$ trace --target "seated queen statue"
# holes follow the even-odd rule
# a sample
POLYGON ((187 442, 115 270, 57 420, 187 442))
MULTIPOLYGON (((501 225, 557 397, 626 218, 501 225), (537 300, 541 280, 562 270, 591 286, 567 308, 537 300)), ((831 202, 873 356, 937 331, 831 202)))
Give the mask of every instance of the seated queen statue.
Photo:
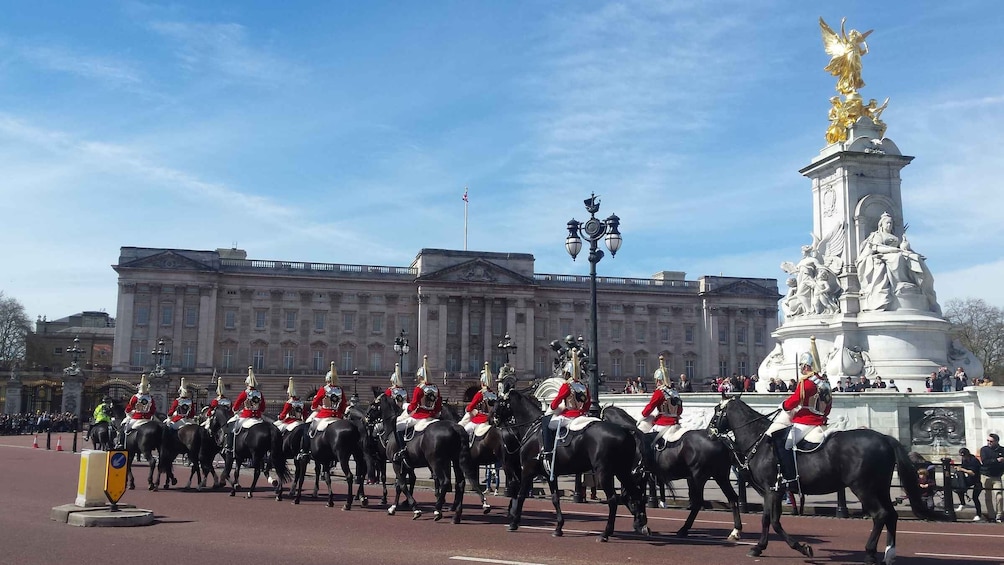
POLYGON ((860 286, 860 302, 862 311, 889 311, 901 309, 913 309, 941 313, 933 286, 933 277, 927 267, 923 256, 913 251, 905 236, 901 238, 893 234, 893 217, 884 212, 879 220, 877 229, 869 235, 862 245, 856 263, 860 286))

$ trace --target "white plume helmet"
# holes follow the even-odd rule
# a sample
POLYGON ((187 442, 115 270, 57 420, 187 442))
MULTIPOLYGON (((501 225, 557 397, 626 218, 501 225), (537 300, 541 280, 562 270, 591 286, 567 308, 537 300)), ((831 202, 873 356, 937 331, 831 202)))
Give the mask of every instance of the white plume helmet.
POLYGON ((325 383, 334 386, 340 386, 337 372, 335 366, 335 362, 332 361, 330 364, 330 368, 325 377, 325 383))
POLYGON ((425 384, 428 379, 429 370, 428 369, 428 356, 424 354, 423 359, 423 363, 416 373, 416 379, 418 384, 425 384))
POLYGON ((293 377, 289 377, 287 391, 288 397, 293 398, 297 396, 295 388, 294 381, 293 377))
POLYGON ((395 362, 395 371, 391 374, 390 379, 392 386, 399 387, 403 387, 401 376, 400 364, 395 362))
POLYGON ((214 378, 217 383, 217 390, 216 388, 217 396, 221 398, 225 396, 225 389, 223 384, 222 379, 217 376, 214 368, 214 378))
POLYGON ((481 373, 480 379, 481 383, 484 387, 491 388, 493 380, 493 377, 489 363, 485 361, 483 370, 481 373))
POLYGON ((668 372, 665 366, 664 362, 664 358, 661 354, 659 357, 659 366, 654 373, 653 377, 657 386, 661 383, 666 384, 668 379, 667 378, 668 372))
POLYGON ((179 398, 189 398, 189 392, 184 377, 181 377, 179 389, 179 398))
POLYGON ((570 374, 569 378, 576 380, 580 380, 581 375, 579 357, 579 353, 578 349, 573 349, 569 352, 571 353, 570 368, 570 374))
POLYGON ((248 375, 245 382, 248 387, 253 388, 257 388, 258 383, 253 371, 253 367, 249 366, 248 371, 248 375))
POLYGON ((150 390, 150 386, 146 375, 145 373, 141 375, 140 382, 138 386, 138 394, 148 394, 150 390))

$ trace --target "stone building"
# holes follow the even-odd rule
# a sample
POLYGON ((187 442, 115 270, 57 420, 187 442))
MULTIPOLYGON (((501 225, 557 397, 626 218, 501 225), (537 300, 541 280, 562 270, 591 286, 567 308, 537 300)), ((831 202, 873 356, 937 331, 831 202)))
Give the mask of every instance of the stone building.
MULTIPOLYGON (((120 279, 112 373, 137 375, 155 364, 150 354, 160 339, 171 352, 167 382, 153 385, 167 399, 181 376, 205 386, 215 369, 237 392, 250 365, 269 391, 270 405, 283 401, 286 378, 293 376, 306 387, 319 385, 330 362, 335 361, 345 387, 384 386, 399 356, 394 349, 395 338, 407 337, 411 352, 402 359, 407 381, 426 354, 432 374, 447 385, 447 396, 459 399, 487 360, 496 368, 506 359, 498 344, 507 332, 517 347, 511 358, 520 375, 543 376, 550 371, 553 355, 548 342, 566 335, 589 336, 589 276, 535 273, 531 254, 422 249, 409 267, 393 267, 247 259, 246 251, 235 249, 209 251, 123 247, 115 269, 120 279)), ((640 375, 649 380, 661 354, 674 375, 686 373, 699 383, 714 375, 752 372, 772 348, 771 332, 777 328, 777 280, 708 276, 686 281, 683 273, 666 271, 647 279, 598 277, 600 372, 606 374, 609 388, 619 390, 625 378, 640 375)))

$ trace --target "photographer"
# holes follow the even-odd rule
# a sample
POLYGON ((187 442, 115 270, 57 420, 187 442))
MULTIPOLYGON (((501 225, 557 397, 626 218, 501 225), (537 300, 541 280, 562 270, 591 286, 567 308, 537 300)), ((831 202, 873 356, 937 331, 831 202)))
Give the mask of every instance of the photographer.
POLYGON ((962 479, 958 482, 953 478, 953 487, 958 496, 960 503, 954 511, 959 512, 965 509, 966 493, 972 488, 971 498, 976 512, 976 516, 973 521, 982 521, 982 511, 979 496, 983 489, 981 482, 980 461, 966 448, 960 448, 959 453, 961 460, 956 471, 956 479, 962 479))
POLYGON ((1004 451, 999 442, 999 435, 991 432, 987 437, 987 444, 981 448, 980 453, 981 466, 980 471, 984 478, 985 499, 988 515, 988 520, 1004 521, 1004 498, 1002 498, 1002 473, 1004 473, 1004 451))

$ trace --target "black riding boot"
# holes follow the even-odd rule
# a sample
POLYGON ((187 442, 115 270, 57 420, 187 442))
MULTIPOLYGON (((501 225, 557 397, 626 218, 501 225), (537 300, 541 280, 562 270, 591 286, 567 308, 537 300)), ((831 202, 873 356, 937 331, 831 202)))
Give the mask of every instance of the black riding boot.
POLYGON ((779 465, 780 473, 782 480, 774 489, 781 493, 785 487, 792 492, 797 492, 797 479, 794 456, 793 452, 785 447, 788 431, 789 430, 785 429, 775 433, 771 436, 774 453, 779 465))
POLYGON ((315 423, 312 422, 307 429, 304 429, 301 438, 301 445, 299 453, 295 457, 295 461, 301 461, 309 458, 310 454, 311 433, 314 429, 315 423))
POLYGON ((550 475, 550 466, 552 459, 556 441, 556 434, 555 430, 550 429, 550 422, 553 416, 544 416, 541 420, 541 446, 538 458, 544 465, 546 471, 550 475))
POLYGON ((396 463, 404 461, 405 452, 406 448, 406 444, 404 440, 402 432, 395 427, 394 434, 395 439, 398 450, 393 456, 392 461, 396 463))

